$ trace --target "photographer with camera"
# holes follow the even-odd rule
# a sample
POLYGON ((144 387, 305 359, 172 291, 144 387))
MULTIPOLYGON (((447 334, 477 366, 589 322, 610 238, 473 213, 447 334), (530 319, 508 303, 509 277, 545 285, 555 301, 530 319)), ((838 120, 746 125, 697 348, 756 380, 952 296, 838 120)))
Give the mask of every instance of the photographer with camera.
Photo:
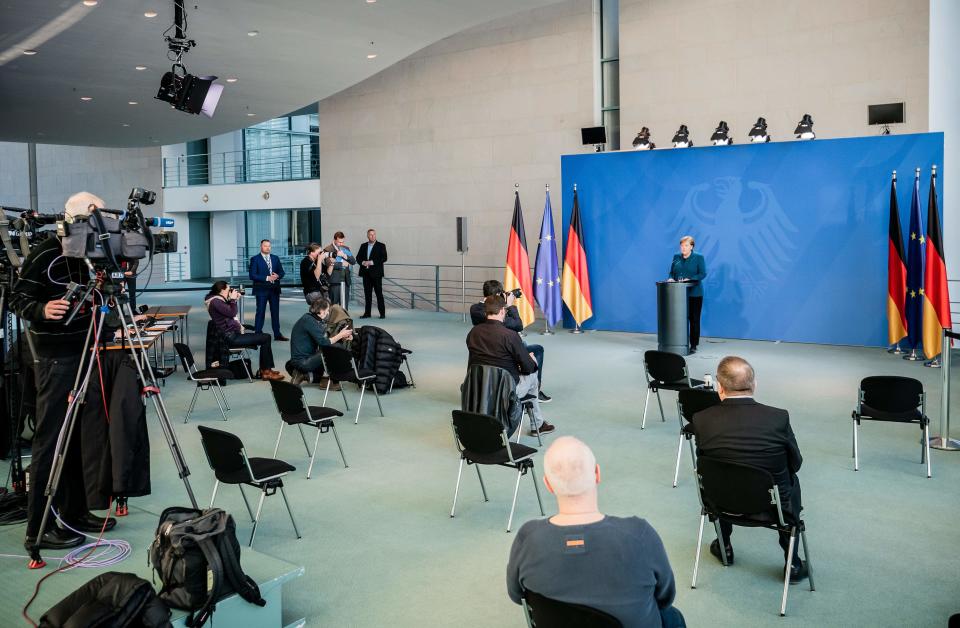
POLYGON ((309 309, 294 325, 291 334, 291 359, 288 367, 291 371, 291 379, 294 384, 300 384, 305 380, 320 383, 323 372, 323 359, 319 347, 338 343, 353 336, 353 328, 346 326, 334 335, 328 335, 327 323, 332 306, 326 298, 318 293, 311 293, 309 309))
POLYGON ((324 271, 324 262, 329 257, 329 253, 325 252, 319 244, 315 243, 310 243, 307 247, 307 254, 300 264, 300 271, 301 283, 305 299, 312 293, 317 292, 322 292, 328 295, 328 279, 327 275, 324 271))
MULTIPOLYGON (((63 298, 68 283, 85 284, 89 281, 88 269, 82 260, 64 256, 60 239, 52 237, 35 246, 25 260, 9 301, 10 309, 23 319, 31 323, 30 332, 37 354, 36 383, 37 389, 36 424, 31 453, 28 513, 25 546, 32 550, 44 514, 46 499, 44 495, 56 450, 58 437, 66 416, 69 396, 85 349, 85 342, 92 315, 90 304, 81 304, 76 316, 67 324, 64 319, 74 304, 63 298)), ((105 520, 90 513, 87 506, 79 448, 80 431, 76 429, 65 450, 64 467, 54 505, 61 518, 74 529, 94 533, 112 528, 117 521, 111 517, 105 520)), ((65 205, 66 221, 88 216, 94 208, 104 208, 105 202, 93 194, 82 192, 69 197, 65 205)), ((80 545, 84 538, 54 524, 48 526, 39 544, 40 548, 63 549, 80 545)))
POLYGON ((331 303, 340 305, 349 310, 351 278, 351 265, 358 263, 345 242, 345 234, 341 231, 337 231, 334 235, 333 242, 322 249, 328 254, 326 261, 329 280, 329 294, 331 303))
POLYGON ((236 289, 232 289, 226 281, 217 281, 212 285, 210 293, 204 298, 204 304, 212 320, 225 339, 229 347, 259 348, 259 365, 261 378, 265 380, 281 380, 285 377, 273 368, 275 364, 271 344, 271 335, 263 333, 248 333, 237 319, 237 302, 241 296, 240 292, 236 289))
MULTIPOLYGON (((483 300, 471 306, 470 311, 471 320, 474 326, 478 325, 486 320, 485 308, 484 304, 487 297, 494 296, 501 296, 505 301, 506 306, 503 324, 506 328, 519 333, 523 330, 523 326, 518 309, 514 304, 519 295, 519 289, 506 293, 502 284, 499 280, 486 280, 483 285, 483 300)), ((535 356, 538 366, 539 387, 537 392, 539 403, 548 403, 553 399, 542 391, 544 352, 543 346, 538 344, 530 344, 523 342, 526 349, 535 356)))

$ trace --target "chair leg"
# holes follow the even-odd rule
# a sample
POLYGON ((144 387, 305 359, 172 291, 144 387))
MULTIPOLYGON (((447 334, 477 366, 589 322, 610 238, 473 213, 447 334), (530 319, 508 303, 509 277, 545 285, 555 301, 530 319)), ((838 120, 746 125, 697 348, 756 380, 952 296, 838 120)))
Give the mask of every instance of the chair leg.
POLYGON ((462 456, 459 463, 457 482, 456 481, 455 493, 453 503, 450 514, 451 519, 455 516, 455 511, 458 495, 461 478, 462 474, 462 471, 464 460, 462 456))
POLYGON ((692 468, 695 473, 697 468, 697 464, 695 450, 692 439, 688 439, 688 447, 690 452, 692 463, 692 468))
POLYGON ((248 378, 248 382, 253 382, 252 374, 250 369, 247 365, 247 360, 250 359, 249 351, 245 349, 242 354, 242 364, 246 373, 248 378))
POLYGON ((522 476, 522 469, 518 467, 518 472, 515 484, 515 489, 512 502, 510 513, 508 519, 506 531, 509 533, 512 527, 512 521, 515 510, 519 488, 520 480, 522 476))
POLYGON ((855 471, 859 471, 859 459, 858 436, 858 426, 856 420, 853 420, 853 454, 855 466, 855 471))
POLYGON ((199 394, 200 387, 196 385, 193 396, 184 420, 185 425, 187 423, 191 414, 194 409, 198 394, 199 394))
POLYGON ((219 480, 216 480, 213 489, 211 497, 210 504, 208 508, 212 508, 214 504, 218 489, 220 484, 219 480))
POLYGON ((294 529, 297 539, 303 538, 302 537, 299 531, 293 514, 283 486, 281 485, 279 488, 281 495, 283 499, 294 529))
MULTIPOLYGON (((366 382, 362 382, 361 385, 361 390, 357 408, 355 420, 355 424, 358 424, 360 411, 362 406, 363 397, 365 392, 366 382)), ((342 391, 342 384, 341 389, 342 391)))
MULTIPOLYGON (((350 411, 349 404, 346 394, 345 396, 344 383, 340 381, 340 387, 345 406, 346 411, 350 411)), ((359 414, 359 410, 358 408, 358 412, 359 414)))
POLYGON ((659 389, 656 391, 656 395, 661 417, 662 422, 665 422, 665 414, 663 408, 661 397, 659 390, 659 389))
POLYGON ((531 466, 529 475, 531 476, 534 485, 539 507, 540 508, 541 516, 545 516, 545 514, 539 489, 539 484, 537 480, 536 474, 531 466))
POLYGON ((923 445, 924 457, 926 461, 927 469, 927 478, 932 478, 931 469, 931 463, 929 445, 929 424, 925 424, 923 432, 923 445))
POLYGON ((416 386, 413 379, 412 372, 410 366, 409 359, 404 359, 404 363, 405 363, 407 368, 409 379, 409 383, 410 387, 414 387, 415 388, 416 386))
POLYGON ((681 433, 679 437, 678 450, 676 460, 675 473, 673 483, 673 488, 677 488, 676 487, 678 483, 678 478, 680 462, 681 457, 684 438, 684 435, 681 433))
POLYGON ((728 567, 726 555, 726 545, 723 541, 722 533, 720 528, 719 519, 714 521, 714 525, 717 539, 721 547, 721 560, 724 567, 728 567))
MULTIPOLYGON (((298 424, 298 429, 307 454, 309 456, 311 455, 311 451, 306 440, 305 436, 303 432, 302 425, 298 424)), ((319 434, 319 429, 318 432, 319 434)))
POLYGON ((650 388, 648 387, 646 392, 644 408, 641 425, 641 430, 645 429, 645 422, 647 414, 649 398, 650 396, 650 388))
POLYGON ((696 589, 696 583, 702 547, 704 524, 707 516, 702 514, 700 520, 696 553, 695 562, 691 586, 692 589, 696 589))
POLYGON ((481 486, 484 502, 488 502, 489 501, 485 486, 480 470, 480 465, 474 465, 477 472, 478 478, 481 486))
MULTIPOLYGON (((307 473, 306 478, 310 479, 312 473, 312 469, 314 465, 315 458, 317 451, 321 432, 318 425, 313 451, 310 455, 310 462, 307 473)), ((301 428, 301 436, 302 434, 302 430, 301 428)), ((308 448, 308 454, 310 453, 308 448)))
POLYGON ((248 546, 252 547, 256 532, 262 508, 263 503, 266 495, 266 487, 261 487, 261 495, 258 503, 258 507, 255 514, 253 522, 253 526, 248 546))
POLYGON ((335 424, 331 423, 331 429, 333 433, 336 442, 345 468, 349 466, 346 460, 340 440, 338 434, 336 430, 335 424))
POLYGON ((815 591, 812 563, 811 563, 808 545, 805 533, 805 530, 801 530, 800 535, 801 545, 803 550, 804 560, 805 560, 808 572, 809 586, 811 591, 815 591))
POLYGON ((228 404, 227 399, 219 382, 219 380, 215 381, 217 391, 221 398, 227 411, 231 409, 228 404))
POLYGON ((381 417, 385 416, 382 408, 381 401, 379 396, 379 392, 377 390, 375 382, 371 382, 371 389, 374 391, 381 417))
POLYGON ((780 613, 781 618, 785 615, 789 586, 789 580, 792 563, 793 550, 796 542, 796 527, 791 529, 791 534, 785 564, 784 585, 781 604, 780 613))
POLYGON ((219 408, 224 421, 228 420, 226 416, 224 408, 221 402, 216 390, 211 385, 210 389, 216 400, 219 408))
POLYGON ((526 411, 521 411, 521 417, 519 425, 517 429, 516 436, 516 440, 515 442, 519 443, 522 435, 523 429, 524 418, 526 415, 526 411))
POLYGON ((252 523, 255 519, 254 515, 244 491, 243 492, 242 484, 237 484, 240 491, 248 513, 252 523))
POLYGON ((281 441, 282 432, 284 425, 284 421, 281 419, 280 425, 274 451, 272 457, 276 459, 278 454, 279 449, 279 445, 281 441))
POLYGON ((322 400, 321 406, 326 406, 327 398, 330 389, 331 383, 331 381, 328 374, 328 379, 327 384, 325 388, 323 402, 322 400))

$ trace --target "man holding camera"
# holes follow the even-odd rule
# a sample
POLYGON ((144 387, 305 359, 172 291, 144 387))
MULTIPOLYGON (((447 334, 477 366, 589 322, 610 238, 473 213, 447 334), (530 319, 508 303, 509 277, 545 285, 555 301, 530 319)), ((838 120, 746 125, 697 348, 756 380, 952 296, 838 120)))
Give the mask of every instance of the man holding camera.
MULTIPOLYGON (((523 329, 523 324, 518 309, 514 304, 516 300, 519 289, 508 293, 504 291, 502 283, 497 280, 487 280, 483 285, 483 293, 484 299, 490 296, 501 296, 505 301, 505 317, 502 324, 507 328, 519 334, 523 329)), ((553 399, 542 391, 544 348, 538 344, 528 344, 524 342, 526 349, 535 356, 538 366, 538 388, 537 393, 539 403, 548 403, 553 399)), ((486 321, 486 315, 484 309, 484 300, 471 306, 470 311, 471 320, 474 326, 486 321)))
MULTIPOLYGON (((57 441, 67 413, 68 401, 84 351, 92 310, 88 303, 81 305, 78 313, 68 325, 64 321, 74 304, 62 298, 69 283, 86 284, 89 279, 87 268, 81 259, 64 257, 60 239, 51 237, 36 246, 25 260, 9 301, 10 310, 29 323, 37 355, 36 380, 37 390, 36 427, 32 443, 28 500, 28 514, 25 547, 33 549, 46 506, 45 493, 56 451, 57 441)), ((95 533, 112 528, 117 521, 111 517, 105 520, 90 513, 87 508, 79 449, 80 430, 75 430, 65 450, 64 468, 53 504, 63 521, 79 531, 95 533)), ((80 545, 85 538, 60 527, 52 518, 38 546, 47 549, 64 549, 80 545)), ((104 208, 105 202, 87 191, 70 196, 65 205, 66 220, 88 216, 93 208, 104 208)))
POLYGON ((312 293, 322 291, 325 295, 328 290, 328 279, 326 275, 323 271, 324 262, 328 256, 328 253, 324 252, 319 244, 315 243, 310 243, 307 247, 307 254, 300 264, 300 271, 301 283, 305 299, 312 293))

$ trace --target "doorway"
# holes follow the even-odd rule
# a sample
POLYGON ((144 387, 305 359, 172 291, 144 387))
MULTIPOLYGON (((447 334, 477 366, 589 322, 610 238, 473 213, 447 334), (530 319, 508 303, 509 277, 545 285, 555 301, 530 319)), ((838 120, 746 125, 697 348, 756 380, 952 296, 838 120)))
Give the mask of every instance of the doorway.
POLYGON ((190 258, 190 275, 193 280, 210 278, 211 274, 210 253, 210 212, 191 212, 188 214, 190 258))

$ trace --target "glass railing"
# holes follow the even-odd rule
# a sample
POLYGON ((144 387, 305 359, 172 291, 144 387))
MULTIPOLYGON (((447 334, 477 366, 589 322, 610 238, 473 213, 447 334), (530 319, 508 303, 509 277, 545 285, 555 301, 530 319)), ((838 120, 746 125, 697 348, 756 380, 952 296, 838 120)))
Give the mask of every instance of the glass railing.
POLYGON ((163 187, 168 188, 196 185, 216 185, 257 182, 314 179, 319 178, 319 161, 315 147, 307 143, 279 148, 275 147, 193 155, 163 158, 163 187))

